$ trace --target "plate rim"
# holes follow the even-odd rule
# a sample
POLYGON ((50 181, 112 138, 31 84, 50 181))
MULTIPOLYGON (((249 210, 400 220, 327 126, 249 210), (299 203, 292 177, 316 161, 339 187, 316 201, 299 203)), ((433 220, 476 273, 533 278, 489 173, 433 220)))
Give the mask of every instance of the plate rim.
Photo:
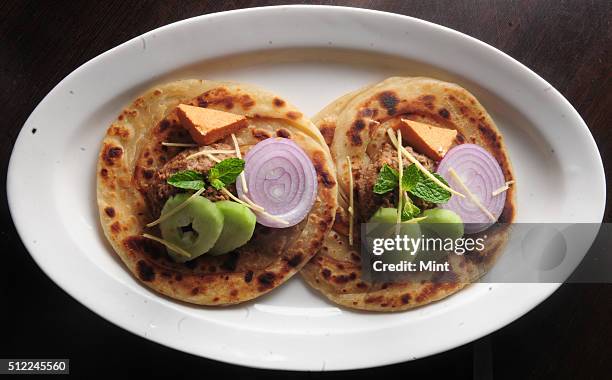
MULTIPOLYGON (((326 12, 353 12, 385 17, 393 17, 420 24, 452 34, 457 38, 466 39, 495 54, 500 55, 530 76, 530 80, 535 80, 551 88, 557 101, 561 101, 565 109, 570 110, 580 123, 577 127, 583 128, 598 158, 599 176, 603 181, 603 203, 598 220, 602 220, 605 212, 606 191, 606 181, 602 158, 593 136, 581 116, 569 101, 544 79, 515 59, 495 47, 468 35, 444 26, 409 16, 387 12, 362 8, 322 5, 280 5, 239 9, 202 15, 177 21, 157 28, 132 38, 125 42, 92 58, 75 69, 52 88, 34 109, 22 127, 13 146, 7 172, 7 198, 10 214, 17 232, 27 251, 46 276, 59 285, 61 282, 41 264, 37 255, 31 252, 39 250, 29 240, 24 238, 27 233, 22 218, 14 208, 19 186, 15 167, 17 147, 22 144, 32 118, 46 101, 66 82, 79 72, 122 49, 142 38, 158 33, 163 33, 184 24, 201 22, 218 17, 231 17, 237 14, 252 13, 255 18, 257 12, 272 12, 286 9, 311 10, 316 9, 326 12)), ((546 289, 539 300, 525 310, 521 310, 489 329, 485 329, 459 343, 425 353, 426 356, 445 351, 479 338, 505 326, 531 310, 550 296, 562 284, 539 284, 546 289)), ((92 307, 91 303, 74 295, 75 291, 60 286, 61 289, 81 304, 113 324, 125 330, 160 344, 188 353, 203 356, 203 354, 191 352, 186 348, 141 334, 129 328, 125 322, 120 323, 108 313, 100 312, 101 307, 92 307)), ((313 366, 307 363, 291 367, 276 363, 250 358, 244 362, 237 361, 235 357, 227 358, 209 351, 205 357, 233 364, 244 365, 257 368, 299 370, 314 370, 313 366)), ((373 363, 364 361, 350 366, 333 366, 333 370, 366 368, 396 363, 403 361, 416 359, 406 355, 399 359, 396 357, 385 360, 378 359, 373 363)))

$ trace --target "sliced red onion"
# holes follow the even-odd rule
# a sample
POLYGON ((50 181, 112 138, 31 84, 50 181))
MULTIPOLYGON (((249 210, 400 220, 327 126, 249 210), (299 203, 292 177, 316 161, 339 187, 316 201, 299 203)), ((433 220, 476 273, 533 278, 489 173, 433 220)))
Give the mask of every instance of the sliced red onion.
POLYGON ((465 232, 471 234, 483 231, 492 225, 500 216, 504 208, 506 197, 506 191, 494 196, 493 192, 505 185, 505 178, 501 168, 497 161, 487 150, 476 144, 461 144, 449 150, 439 164, 437 172, 446 179, 450 186, 466 195, 465 199, 454 194, 446 204, 441 204, 440 207, 453 211, 461 217, 465 225, 465 232), (461 186, 449 171, 452 167, 463 182, 495 219, 494 221, 464 193, 461 186))
POLYGON ((265 212, 288 223, 283 223, 277 219, 271 218, 264 213, 256 212, 257 222, 268 227, 283 228, 295 225, 304 219, 311 209, 315 201, 317 193, 317 175, 314 167, 310 159, 302 149, 292 140, 284 138, 270 138, 260 142, 250 149, 245 156, 245 173, 248 191, 246 195, 242 186, 242 181, 236 181, 238 196, 247 202, 245 195, 252 201, 263 208, 265 212))

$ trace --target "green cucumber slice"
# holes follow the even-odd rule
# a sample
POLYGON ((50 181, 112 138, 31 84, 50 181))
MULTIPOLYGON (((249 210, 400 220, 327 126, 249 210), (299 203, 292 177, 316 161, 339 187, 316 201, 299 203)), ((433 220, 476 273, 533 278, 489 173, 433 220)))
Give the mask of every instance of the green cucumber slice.
MULTIPOLYGON (((169 249, 168 252, 172 259, 178 262, 185 262, 193 259, 207 252, 214 246, 222 232, 224 223, 224 218, 222 213, 213 202, 201 196, 197 196, 189 201, 189 203, 181 210, 160 223, 160 227, 162 238, 178 246, 191 254, 191 257, 185 257, 169 249)), ((181 193, 169 198, 166 202, 162 210, 162 215, 166 213, 186 201, 191 195, 186 193, 181 193)))
POLYGON ((221 255, 232 251, 248 242, 251 238, 253 234, 256 222, 256 216, 250 209, 243 205, 232 201, 221 201, 214 203, 224 216, 224 225, 221 234, 213 248, 208 253, 212 255, 221 255))

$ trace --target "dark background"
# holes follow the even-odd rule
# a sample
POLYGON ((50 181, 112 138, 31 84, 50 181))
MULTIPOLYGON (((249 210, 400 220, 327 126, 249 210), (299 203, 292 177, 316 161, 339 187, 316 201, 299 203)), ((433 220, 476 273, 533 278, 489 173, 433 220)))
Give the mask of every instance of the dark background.
MULTIPOLYGON (((612 134, 609 127, 612 105, 611 29, 612 13, 610 0, 588 1, 583 0, 465 1, 324 1, 315 3, 357 6, 395 12, 420 18, 450 27, 479 39, 507 53, 529 67, 553 85, 573 104, 589 126, 602 154, 608 178, 612 175, 612 134)), ((0 1, 0 104, 1 110, 0 171, 4 190, 8 162, 13 144, 21 127, 32 110, 59 81, 86 61, 115 46, 154 28, 189 17, 231 9, 285 3, 270 1, 186 1, 182 2, 86 1, 0 1)), ((46 277, 28 255, 16 233, 9 214, 5 191, 0 191, 2 273, 0 343, 0 358, 70 358, 72 375, 118 374, 182 376, 285 377, 289 373, 258 370, 225 364, 185 354, 142 339, 107 322, 73 300, 46 277)), ((356 378, 377 376, 487 378, 610 378, 612 371, 612 285, 563 285, 554 295, 519 320, 481 340, 432 357, 397 365, 347 373, 356 378)), ((297 378, 316 377, 319 373, 292 373, 297 378)), ((611 205, 607 203, 605 221, 612 222, 611 205)), ((326 372, 323 377, 339 376, 326 372)))

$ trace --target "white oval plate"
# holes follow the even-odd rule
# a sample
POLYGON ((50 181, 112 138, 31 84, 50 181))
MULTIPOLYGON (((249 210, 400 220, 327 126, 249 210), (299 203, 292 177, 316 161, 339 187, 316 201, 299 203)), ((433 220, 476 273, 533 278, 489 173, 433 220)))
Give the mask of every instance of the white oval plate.
POLYGON ((93 311, 126 330, 168 346, 205 357, 248 366, 294 370, 351 369, 382 365, 423 357, 469 342, 508 324, 549 296, 558 284, 476 284, 440 302, 408 312, 392 314, 363 313, 337 308, 306 287, 298 276, 266 296, 241 306, 217 309, 193 306, 166 299, 140 285, 125 269, 104 239, 99 224, 95 198, 95 166, 101 138, 122 107, 148 87, 169 80, 191 77, 251 82, 277 92, 311 115, 339 95, 392 75, 426 75, 459 83, 474 93, 489 111, 505 136, 516 173, 519 221, 600 222, 605 205, 605 180, 601 159, 593 139, 578 113, 553 87, 518 62, 490 46, 452 30, 417 19, 361 9, 314 6, 283 6, 251 9, 207 15, 171 24, 133 39, 97 57, 75 70, 50 92, 27 120, 15 145, 8 172, 8 194, 11 212, 22 240, 38 265, 64 290, 93 311))

